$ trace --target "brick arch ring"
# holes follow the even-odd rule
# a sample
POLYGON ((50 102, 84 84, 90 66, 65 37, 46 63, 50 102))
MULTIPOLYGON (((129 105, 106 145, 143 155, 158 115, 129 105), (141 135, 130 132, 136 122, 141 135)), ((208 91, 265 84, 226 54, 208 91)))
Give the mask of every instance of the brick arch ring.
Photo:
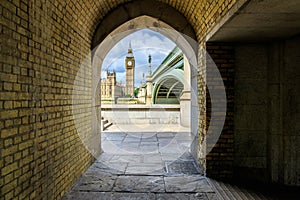
MULTIPOLYGON (((217 68, 210 57, 205 52, 204 48, 194 40, 196 38, 192 28, 184 17, 173 8, 159 9, 165 11, 156 11, 150 12, 148 8, 139 10, 139 12, 127 13, 124 11, 130 10, 128 4, 127 7, 123 5, 107 16, 99 25, 96 31, 93 39, 91 56, 92 60, 92 130, 95 136, 99 135, 99 119, 101 119, 99 109, 101 105, 97 103, 97 90, 100 78, 102 62, 109 51, 115 44, 128 35, 138 30, 146 28, 158 32, 172 40, 181 49, 188 59, 190 66, 190 84, 193 91, 191 94, 191 130, 196 138, 191 146, 193 156, 198 160, 200 165, 205 169, 205 157, 217 141, 221 133, 225 119, 226 113, 226 97, 224 85, 221 77, 217 68), (198 90, 205 89, 205 85, 206 77, 200 75, 208 73, 204 73, 207 67, 211 68, 208 72, 212 74, 206 83, 210 93, 212 105, 210 125, 214 122, 214 131, 207 131, 214 134, 207 135, 203 128, 207 124, 198 124, 198 118, 205 116, 205 95, 199 99, 198 90), (208 82, 214 78, 214 83, 223 87, 223 90, 214 91, 212 86, 208 82), (218 106, 214 106, 214 96, 223 97, 223 101, 219 101, 218 106), (167 16, 167 11, 176 13, 171 18, 167 16), (159 15, 158 19, 153 15, 159 15), (126 17, 122 16, 122 12, 126 17), (202 130, 198 129, 202 126, 202 130), (119 13, 118 17, 115 16, 119 13), (216 120, 213 120, 215 116, 216 120)), ((86 145, 86 148, 97 158, 101 150, 97 149, 97 143, 91 147, 86 145)), ((132 6, 140 1, 127 3, 132 6)), ((144 2, 153 2, 145 0, 144 2)), ((140 8, 145 6, 139 5, 140 8)))

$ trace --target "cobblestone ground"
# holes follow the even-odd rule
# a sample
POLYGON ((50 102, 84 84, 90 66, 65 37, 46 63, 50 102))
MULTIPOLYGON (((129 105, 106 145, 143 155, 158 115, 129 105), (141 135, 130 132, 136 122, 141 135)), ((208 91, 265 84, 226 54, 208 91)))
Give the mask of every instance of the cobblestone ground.
POLYGON ((80 178, 73 186, 71 190, 63 197, 64 200, 75 199, 81 200, 88 199, 139 199, 164 199, 169 200, 178 199, 182 200, 189 199, 265 199, 261 194, 250 194, 237 188, 233 190, 228 190, 229 186, 209 179, 203 176, 202 171, 197 165, 191 154, 189 153, 190 145, 194 138, 190 133, 186 132, 177 133, 173 132, 157 133, 153 132, 145 133, 135 133, 107 132, 102 135, 102 143, 104 152, 96 161, 80 178))

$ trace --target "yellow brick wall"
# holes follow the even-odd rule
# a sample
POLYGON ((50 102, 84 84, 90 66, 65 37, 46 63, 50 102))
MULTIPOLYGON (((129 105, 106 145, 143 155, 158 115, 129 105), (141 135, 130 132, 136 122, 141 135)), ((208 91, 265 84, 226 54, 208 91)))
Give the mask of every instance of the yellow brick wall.
MULTIPOLYGON (((1 19, 0 23, 1 41, 0 72, 0 88, 1 92, 0 101, 0 136, 1 158, 0 162, 1 174, 0 180, 1 192, 1 199, 19 198, 24 199, 59 199, 92 162, 93 158, 83 145, 77 133, 72 112, 72 92, 74 81, 80 66, 84 65, 86 77, 91 77, 91 62, 83 62, 85 57, 90 53, 91 42, 95 29, 105 15, 125 1, 117 0, 74 0, 70 1, 52 0, 1 0, 0 5, 1 19)), ((182 0, 164 0, 160 2, 171 5, 184 15, 193 27, 200 42, 204 39, 206 33, 225 13, 234 4, 235 0, 200 0, 196 1, 182 0)), ((81 121, 83 126, 91 124, 90 96, 91 91, 90 86, 91 80, 84 78, 79 81, 83 94, 81 115, 81 121)), ((200 118, 199 125, 201 134, 205 134, 205 119, 200 118)), ((91 127, 86 127, 86 137, 91 137, 91 127)), ((200 81, 199 86, 200 95, 206 93, 200 81)), ((205 103, 205 98, 199 98, 200 103, 205 103)), ((205 106, 199 113, 205 113, 205 106)))

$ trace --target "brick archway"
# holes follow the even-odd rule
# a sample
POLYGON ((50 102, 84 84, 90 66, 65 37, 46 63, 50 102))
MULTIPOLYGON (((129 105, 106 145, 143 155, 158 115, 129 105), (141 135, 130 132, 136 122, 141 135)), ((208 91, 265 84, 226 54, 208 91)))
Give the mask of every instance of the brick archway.
MULTIPOLYGON (((78 112, 76 116, 81 119, 80 126, 84 132, 85 139, 93 141, 93 136, 91 132, 91 92, 92 68, 90 50, 107 36, 113 30, 120 25, 129 20, 142 15, 148 15, 170 25, 177 31, 185 34, 203 44, 207 33, 235 4, 236 0, 229 1, 221 0, 217 4, 213 1, 161 0, 157 1, 151 0, 118 0, 114 1, 106 0, 64 1, 51 0, 47 1, 2 1, 0 6, 3 11, 1 28, 3 36, 2 61, 1 76, 2 80, 1 97, 2 107, 0 123, 1 129, 1 141, 4 146, 1 150, 1 154, 5 162, 1 162, 2 174, 0 181, 6 185, 0 189, 5 198, 38 198, 46 197, 59 199, 88 167, 94 161, 93 157, 83 144, 74 121, 73 105, 78 106, 78 112), (80 99, 77 103, 73 101, 73 92, 74 86, 78 87, 80 99), (73 83, 82 65, 84 69, 77 86, 73 83), (21 152, 25 152, 23 156, 19 156, 21 152), (114 21, 105 20, 109 18, 114 21)), ((205 107, 203 103, 198 119, 205 125, 205 107)), ((199 134, 205 134, 205 127, 199 127, 199 134)), ((199 86, 201 94, 205 93, 205 88, 199 86)), ((199 104, 205 102, 205 98, 199 100, 199 104)), ((198 55, 197 61, 202 62, 198 55)))
MULTIPOLYGON (((93 77, 92 86, 92 90, 95 95, 96 102, 94 106, 98 108, 101 106, 96 104, 101 100, 97 100, 96 94, 99 94, 99 89, 101 69, 102 63, 106 55, 113 46, 118 43, 121 39, 134 32, 141 29, 147 28, 154 31, 158 32, 167 37, 177 44, 177 45, 183 52, 186 56, 189 63, 191 75, 190 76, 189 84, 193 92, 191 92, 191 108, 196 112, 191 112, 191 131, 195 137, 195 139, 192 145, 192 152, 195 158, 199 161, 199 151, 201 145, 198 138, 198 93, 198 77, 197 50, 198 46, 197 42, 185 35, 177 31, 172 27, 164 22, 156 18, 144 15, 142 15, 126 22, 121 25, 110 33, 106 37, 96 48, 92 49, 92 71, 93 77)), ((93 123, 95 127, 93 128, 96 134, 98 132, 97 123, 96 121, 93 123)), ((100 112, 96 112, 92 114, 100 119, 100 112)), ((96 33, 95 37, 99 37, 100 32, 99 29, 96 33)), ((205 166, 200 163, 204 169, 205 166)), ((99 111, 100 109, 94 109, 99 111)))
MULTIPOLYGON (((195 40, 197 39, 194 29, 190 24, 186 17, 181 14, 178 10, 169 5, 164 3, 151 0, 144 0, 140 1, 134 1, 119 5, 119 6, 106 15, 98 25, 94 33, 92 41, 91 48, 94 49, 98 45, 112 32, 117 28, 123 24, 135 18, 145 15, 159 20, 167 24, 179 32, 186 35, 195 40)), ((151 24, 146 25, 148 26, 156 27, 160 25, 155 22, 151 24)), ((130 30, 136 28, 134 24, 128 24, 130 30)))

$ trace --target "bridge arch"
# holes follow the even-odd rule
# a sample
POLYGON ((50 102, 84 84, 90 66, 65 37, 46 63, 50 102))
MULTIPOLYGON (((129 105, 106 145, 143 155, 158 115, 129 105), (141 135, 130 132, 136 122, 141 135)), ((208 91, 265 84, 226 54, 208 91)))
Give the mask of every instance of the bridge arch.
POLYGON ((168 94, 167 92, 166 95, 166 99, 168 99, 169 94, 172 89, 175 85, 174 84, 177 83, 181 83, 182 87, 182 91, 183 90, 184 80, 184 73, 183 71, 178 69, 175 69, 165 74, 164 75, 164 76, 158 78, 154 85, 153 90, 152 96, 153 102, 154 104, 158 103, 157 100, 158 94, 161 87, 162 86, 166 86, 166 84, 165 83, 171 80, 175 80, 173 84, 172 85, 168 85, 168 94))

